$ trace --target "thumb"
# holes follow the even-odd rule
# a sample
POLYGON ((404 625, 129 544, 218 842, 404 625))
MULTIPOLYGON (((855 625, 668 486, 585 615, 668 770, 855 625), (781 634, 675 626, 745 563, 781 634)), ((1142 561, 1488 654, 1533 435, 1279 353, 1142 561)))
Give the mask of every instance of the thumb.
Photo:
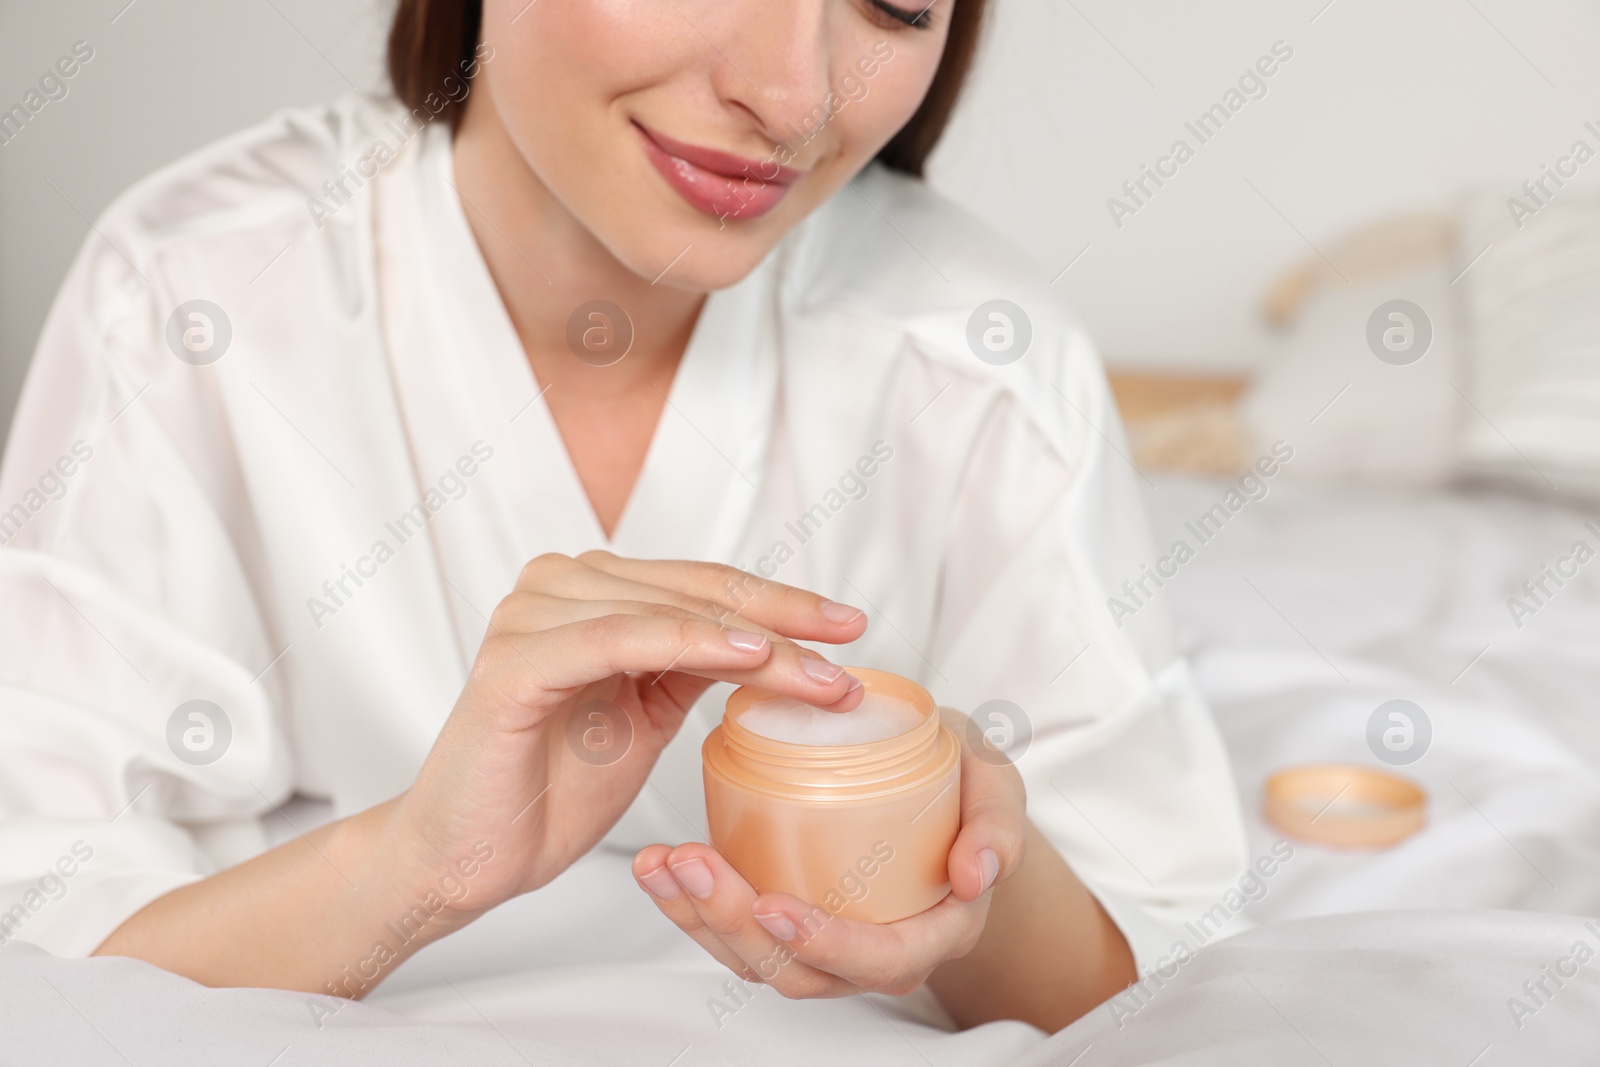
POLYGON ((954 896, 967 903, 977 898, 1021 867, 1027 840, 1026 793, 1020 774, 1008 760, 995 764, 978 757, 967 744, 966 715, 943 708, 942 715, 961 743, 961 827, 948 859, 948 873, 954 896))

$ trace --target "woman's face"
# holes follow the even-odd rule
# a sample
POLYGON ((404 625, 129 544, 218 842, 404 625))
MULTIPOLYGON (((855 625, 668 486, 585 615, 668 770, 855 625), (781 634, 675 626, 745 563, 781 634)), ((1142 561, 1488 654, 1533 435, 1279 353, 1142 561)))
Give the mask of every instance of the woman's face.
POLYGON ((492 108, 527 167, 572 216, 633 273, 652 279, 672 264, 662 282, 699 291, 725 287, 745 276, 791 228, 856 174, 912 116, 929 88, 944 48, 952 0, 887 0, 484 0, 483 39, 494 50, 481 69, 474 106, 492 108))

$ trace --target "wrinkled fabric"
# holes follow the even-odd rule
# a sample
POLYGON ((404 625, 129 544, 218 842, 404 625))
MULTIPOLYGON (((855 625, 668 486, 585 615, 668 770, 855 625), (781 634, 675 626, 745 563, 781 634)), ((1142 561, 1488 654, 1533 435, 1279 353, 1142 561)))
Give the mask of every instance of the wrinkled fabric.
MULTIPOLYGON (((1247 910, 1260 923, 1348 911, 1399 908, 1511 909, 1586 915, 1600 913, 1600 724, 1600 562, 1591 561, 1557 586, 1546 577, 1580 540, 1597 548, 1596 512, 1499 492, 1404 492, 1375 487, 1339 488, 1273 481, 1269 492, 1231 520, 1165 589, 1187 658, 1221 727, 1235 769, 1253 857, 1264 856, 1281 834, 1261 817, 1263 783, 1276 770, 1303 763, 1355 763, 1402 775, 1427 792, 1427 825, 1394 847, 1373 851, 1299 846, 1247 910), (1369 723, 1381 706, 1396 698, 1411 701, 1428 723, 1426 745, 1396 767, 1381 762, 1368 737, 1369 723), (1543 579, 1546 585, 1535 601, 1525 586, 1543 579)), ((1156 541, 1172 541, 1227 490, 1228 483, 1162 478, 1151 498, 1156 541)))
MULTIPOLYGON (((1149 554, 1138 486, 1096 355, 1036 275, 981 227, 913 181, 873 168, 809 219, 743 282, 710 296, 686 350, 633 496, 609 540, 596 521, 455 196, 447 131, 433 126, 403 138, 392 102, 353 99, 325 108, 289 111, 167 168, 131 189, 96 223, 47 321, 0 475, 0 509, 21 503, 0 555, 0 912, 5 934, 65 955, 84 955, 144 903, 266 848, 286 800, 309 797, 340 817, 394 796, 411 782, 464 681, 490 612, 531 557, 605 547, 627 556, 721 560, 867 609, 869 632, 834 658, 910 675, 954 708, 1012 701, 1031 815, 1125 929, 1142 964, 1168 947, 1172 925, 1207 907, 1239 876, 1244 841, 1225 753, 1158 607, 1120 625, 1106 609, 1107 592, 1149 554), (968 348, 968 318, 996 296, 1025 307, 1033 339, 1021 360, 995 367, 968 348), (196 299, 220 309, 231 336, 214 362, 185 347, 196 299), (219 759, 195 762, 186 732, 222 728, 181 709, 199 699, 219 708, 230 738, 219 759), (328 183, 382 140, 395 156, 329 209, 328 183), (89 855, 35 892, 75 847, 89 855)), ((704 834, 698 750, 727 690, 702 699, 603 848, 623 852, 704 834)), ((528 961, 570 964, 534 929, 508 930, 528 961)))
POLYGON ((8 1062, 211 1064, 225 1062, 304 1064, 730 1064, 943 1067, 1017 1067, 1362 1063, 1382 1067, 1422 1064, 1560 1064, 1593 1062, 1600 997, 1600 958, 1578 963, 1577 945, 1600 950, 1600 924, 1570 917, 1491 911, 1352 914, 1275 924, 1215 944, 1131 989, 1051 1038, 1020 1022, 994 1023, 953 1035, 925 1019, 906 1001, 876 996, 788 1003, 766 988, 726 1013, 713 1014, 706 1005, 726 1001, 725 976, 709 964, 574 968, 447 984, 374 1003, 350 1003, 276 990, 213 990, 127 959, 59 960, 26 943, 0 947, 0 1013, 8 1062))

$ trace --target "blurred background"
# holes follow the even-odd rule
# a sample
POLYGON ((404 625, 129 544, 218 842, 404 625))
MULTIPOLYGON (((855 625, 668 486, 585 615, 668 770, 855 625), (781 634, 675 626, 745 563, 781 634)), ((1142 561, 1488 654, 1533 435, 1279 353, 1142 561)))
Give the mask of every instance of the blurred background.
MULTIPOLYGON (((1600 914, 1600 564, 1600 454, 1600 4, 1593 0, 1211 0, 998 0, 974 81, 931 168, 931 182, 1009 235, 1078 313, 1108 361, 1149 502, 1157 552, 1189 538, 1192 519, 1226 510, 1228 525, 1158 593, 1171 602, 1181 643, 1225 736, 1257 856, 1284 830, 1262 815, 1262 785, 1284 766, 1325 761, 1401 770, 1428 792, 1427 827, 1394 847, 1362 853, 1306 847, 1249 912, 1257 921, 1375 908, 1472 907, 1600 914), (1418 739, 1399 752, 1385 739, 1398 700, 1418 739), (1264 480, 1241 471, 1285 450, 1293 455, 1264 480), (1228 117, 1203 140, 1191 128, 1217 104, 1228 117), (1194 153, 1173 174, 1165 158, 1179 139, 1194 153)), ((94 51, 66 87, 0 147, 0 428, 10 414, 48 304, 96 215, 132 181, 186 152, 287 107, 383 88, 381 53, 391 0, 57 0, 0 6, 0 113, 17 103, 80 40, 94 51)))
MULTIPOLYGON (((1199 3, 1110 0, 999 0, 974 85, 932 169, 932 182, 1008 233, 1072 301, 1114 368, 1247 373, 1271 358, 1279 341, 1260 311, 1264 293, 1309 256, 1330 255, 1353 231, 1396 214, 1450 210, 1465 189, 1509 197, 1582 137, 1600 147, 1583 122, 1600 122, 1600 5, 1591 0, 1417 0, 1401 5, 1368 0, 1233 0, 1199 3), (1203 146, 1185 130, 1279 40, 1294 53, 1218 134, 1203 146), (1106 203, 1182 137, 1198 148, 1194 158, 1118 227, 1106 203)), ((80 39, 93 47, 93 58, 0 154, 0 430, 4 430, 49 301, 92 220, 120 190, 158 166, 278 109, 382 87, 381 51, 388 0, 132 0, 56 0, 0 6, 0 107, 10 108, 80 39)), ((1600 187, 1600 161, 1580 170, 1578 184, 1600 187)))

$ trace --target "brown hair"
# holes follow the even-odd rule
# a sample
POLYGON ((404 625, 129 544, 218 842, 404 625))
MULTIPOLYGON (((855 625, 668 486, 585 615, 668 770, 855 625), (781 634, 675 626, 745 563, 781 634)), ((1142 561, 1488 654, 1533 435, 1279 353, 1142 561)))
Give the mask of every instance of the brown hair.
MULTIPOLYGON (((481 27, 481 0, 399 0, 387 45, 387 68, 396 96, 411 109, 423 108, 430 95, 445 107, 433 111, 445 113, 453 126, 458 123, 462 109, 438 91, 450 76, 459 78, 471 66, 481 27)), ((975 55, 987 0, 959 0, 953 10, 945 49, 927 95, 911 119, 881 150, 877 157, 889 168, 920 177, 926 162, 941 137, 955 107, 975 55)))

